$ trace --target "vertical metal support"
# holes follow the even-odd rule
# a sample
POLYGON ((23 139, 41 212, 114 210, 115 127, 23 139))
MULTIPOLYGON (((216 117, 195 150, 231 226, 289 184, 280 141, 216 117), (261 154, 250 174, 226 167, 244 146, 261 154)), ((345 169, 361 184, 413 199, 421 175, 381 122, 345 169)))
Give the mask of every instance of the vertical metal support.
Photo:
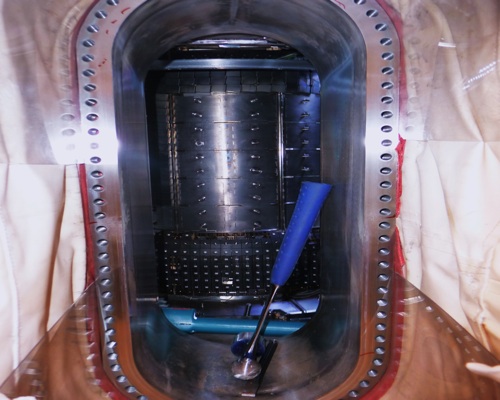
POLYGON ((174 125, 173 116, 174 118, 173 108, 174 96, 170 94, 167 97, 166 113, 168 141, 168 153, 170 173, 169 180, 170 178, 170 186, 172 189, 170 194, 171 200, 171 204, 174 215, 173 216, 174 227, 176 231, 179 229, 181 221, 179 221, 180 217, 178 209, 178 205, 180 201, 179 195, 180 191, 179 184, 179 174, 177 154, 177 130, 174 125))
POLYGON ((278 163, 277 167, 278 177, 278 207, 279 219, 278 224, 280 229, 283 230, 286 228, 285 223, 285 199, 284 176, 284 162, 285 152, 284 129, 284 94, 280 92, 278 95, 277 107, 278 123, 278 147, 278 163))

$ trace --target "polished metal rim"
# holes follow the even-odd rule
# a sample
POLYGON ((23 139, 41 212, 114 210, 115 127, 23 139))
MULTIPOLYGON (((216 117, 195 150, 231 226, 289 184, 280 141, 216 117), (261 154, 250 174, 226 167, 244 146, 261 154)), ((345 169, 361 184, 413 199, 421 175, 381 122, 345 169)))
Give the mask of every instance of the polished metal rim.
MULTIPOLYGON (((117 126, 113 63, 115 40, 120 29, 127 19, 133 19, 135 11, 150 2, 129 0, 103 0, 96 3, 85 19, 76 41, 76 58, 81 119, 80 131, 74 137, 80 162, 86 164, 89 207, 89 223, 92 233, 92 246, 103 328, 104 357, 108 372, 127 396, 138 399, 152 398, 151 393, 158 395, 133 365, 129 366, 122 364, 125 359, 132 358, 130 331, 128 323, 130 317, 129 306, 134 314, 134 283, 126 269, 127 252, 132 251, 124 233, 129 217, 122 209, 119 154, 120 136, 117 126)), ((373 386, 383 374, 389 360, 392 326, 391 318, 393 259, 392 251, 395 226, 397 173, 398 163, 396 149, 398 138, 399 43, 396 31, 387 15, 375 0, 355 0, 344 2, 332 1, 332 6, 336 7, 355 23, 363 38, 366 49, 365 117, 364 151, 364 214, 363 261, 366 266, 365 286, 361 300, 362 311, 370 316, 370 321, 365 321, 360 346, 362 354, 368 352, 373 356, 361 360, 349 379, 349 389, 342 387, 343 393, 332 398, 357 398, 373 386)))

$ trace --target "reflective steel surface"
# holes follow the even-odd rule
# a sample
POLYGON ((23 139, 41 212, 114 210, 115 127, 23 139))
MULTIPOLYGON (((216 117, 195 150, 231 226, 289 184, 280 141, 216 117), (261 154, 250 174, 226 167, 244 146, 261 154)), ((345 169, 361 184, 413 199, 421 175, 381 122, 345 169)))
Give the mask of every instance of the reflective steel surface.
MULTIPOLYGON (((366 397, 371 398, 419 400, 426 398, 467 400, 472 399, 490 400, 500 397, 500 385, 486 378, 473 374, 465 368, 465 363, 473 361, 495 366, 499 362, 461 327, 420 291, 396 274, 394 278, 399 296, 394 305, 394 312, 386 316, 397 321, 394 331, 394 350, 391 360, 392 366, 384 378, 366 397)), ((100 326, 95 288, 93 285, 45 337, 21 365, 0 388, 0 392, 12 397, 32 395, 39 399, 65 400, 72 399, 128 398, 135 399, 142 398, 136 394, 127 393, 118 382, 111 383, 101 369, 100 350, 106 349, 96 335, 100 326)), ((215 369, 209 374, 202 374, 187 370, 185 358, 178 358, 180 371, 164 380, 164 391, 170 383, 178 388, 169 397, 146 385, 137 389, 149 391, 149 398, 159 399, 208 398, 240 398, 239 393, 250 391, 248 386, 225 386, 223 370, 215 369), (209 391, 199 397, 201 388, 209 391), (195 375, 181 375, 189 372, 195 375)), ((191 344, 189 351, 192 358, 205 360, 206 366, 218 368, 227 367, 234 357, 227 344, 234 338, 228 334, 217 337, 210 337, 211 351, 203 344, 207 338, 190 336, 191 344), (217 348, 219 359, 206 359, 217 348)), ((147 316, 142 334, 149 340, 156 338, 155 333, 164 326, 165 320, 155 306, 145 306, 147 316)), ((309 385, 286 393, 287 398, 317 399, 359 398, 355 393, 340 395, 333 393, 316 396, 309 393, 309 385)), ((157 340, 156 352, 146 355, 152 366, 168 347, 176 344, 182 333, 172 336, 170 344, 157 340)), ((369 359, 372 365, 368 376, 380 373, 380 353, 363 355, 369 359)), ((267 394, 272 379, 268 370, 257 398, 276 398, 267 394)), ((128 369, 134 361, 129 353, 120 359, 123 369, 128 369)), ((170 357, 177 357, 189 348, 174 350, 170 357)), ((268 369, 277 368, 274 359, 268 369)), ((361 381, 361 387, 370 383, 367 379, 361 381)))
MULTIPOLYGON (((90 211, 99 299, 105 332, 114 329, 103 340, 111 376, 136 396, 192 398, 218 398, 239 393, 238 384, 228 372, 229 361, 224 355, 230 344, 183 335, 163 320, 163 316, 143 300, 158 297, 151 190, 149 148, 143 83, 149 70, 163 53, 176 45, 211 35, 246 34, 266 36, 287 44, 304 54, 317 71, 321 83, 320 138, 321 158, 321 180, 334 186, 321 217, 321 302, 315 318, 300 331, 280 342, 261 388, 261 393, 286 398, 292 395, 314 398, 327 394, 340 398, 352 391, 362 394, 375 385, 388 366, 391 355, 392 320, 385 318, 393 308, 392 254, 397 176, 397 139, 399 45, 396 33, 385 13, 374 0, 345 3, 318 1, 305 3, 298 1, 249 2, 153 1, 143 2, 124 1, 98 2, 82 25, 77 44, 83 143, 88 142, 89 153, 82 160, 87 164, 90 211), (376 352, 381 363, 376 374, 366 375, 372 370, 372 359, 359 356, 376 352), (117 358, 121 371, 119 375, 111 370, 117 358), (121 364, 121 359, 132 360, 132 353, 136 363, 121 364)), ((290 147, 289 165, 301 169, 304 155, 290 147)), ((305 124, 318 117, 315 110, 300 112, 305 124)), ((196 175, 197 171, 189 157, 181 163, 196 175)), ((214 177, 222 171, 207 163, 206 167, 214 177)), ((243 168, 260 174, 252 164, 241 161, 243 168)), ((202 109, 189 117, 203 116, 202 109)))

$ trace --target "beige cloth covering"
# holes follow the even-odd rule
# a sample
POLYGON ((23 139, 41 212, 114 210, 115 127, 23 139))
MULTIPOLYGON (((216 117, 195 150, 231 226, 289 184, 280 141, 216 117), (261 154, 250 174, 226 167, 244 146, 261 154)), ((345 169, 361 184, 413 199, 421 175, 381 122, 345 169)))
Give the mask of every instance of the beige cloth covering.
POLYGON ((82 206, 76 165, 57 165, 51 146, 51 136, 59 136, 58 125, 69 86, 68 77, 60 72, 66 64, 69 52, 67 46, 70 32, 80 15, 91 2, 56 1, 42 1, 24 0, 14 1, 0 1, 2 11, 0 19, 0 80, 2 87, 0 94, 0 350, 0 383, 5 380, 46 332, 61 316, 83 291, 85 282, 85 243, 82 206))
MULTIPOLYGON (((21 396, 23 397, 18 397, 15 399, 13 400, 36 400, 36 398, 32 396, 21 396)), ((8 398, 0 393, 0 400, 9 400, 8 398)))
MULTIPOLYGON (((484 0, 479 3, 468 0, 387 0, 402 22, 402 38, 404 45, 407 100, 402 106, 400 134, 407 139, 403 172, 403 190, 401 212, 398 221, 406 262, 406 276, 475 335, 488 348, 500 358, 500 125, 500 73, 498 67, 500 4, 497 0, 484 0)), ((57 140, 62 103, 71 84, 67 75, 69 37, 78 18, 92 2, 72 0, 0 0, 3 15, 0 19, 0 79, 2 86, 0 101, 0 293, 0 383, 4 380, 46 331, 80 294, 84 286, 85 266, 85 248, 81 205, 76 166, 67 160, 61 162, 50 149, 61 145, 57 140)))
POLYGON ((480 4, 464 0, 450 1, 428 1, 390 0, 402 20, 402 37, 404 46, 408 99, 401 115, 403 123, 399 132, 407 139, 403 173, 403 191, 400 217, 398 221, 406 260, 406 273, 409 280, 420 288, 477 337, 493 353, 500 357, 500 198, 500 101, 499 36, 500 4, 496 1, 485 1, 480 4))

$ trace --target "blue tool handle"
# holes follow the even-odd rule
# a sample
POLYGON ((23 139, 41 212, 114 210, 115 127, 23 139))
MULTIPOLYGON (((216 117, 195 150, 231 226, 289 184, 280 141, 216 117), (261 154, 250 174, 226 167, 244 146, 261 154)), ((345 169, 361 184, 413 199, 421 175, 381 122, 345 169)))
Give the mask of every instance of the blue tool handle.
POLYGON ((284 285, 292 273, 304 246, 309 234, 322 206, 331 188, 329 184, 310 182, 303 182, 301 187, 296 205, 282 243, 279 250, 271 275, 271 283, 278 286, 284 285))

